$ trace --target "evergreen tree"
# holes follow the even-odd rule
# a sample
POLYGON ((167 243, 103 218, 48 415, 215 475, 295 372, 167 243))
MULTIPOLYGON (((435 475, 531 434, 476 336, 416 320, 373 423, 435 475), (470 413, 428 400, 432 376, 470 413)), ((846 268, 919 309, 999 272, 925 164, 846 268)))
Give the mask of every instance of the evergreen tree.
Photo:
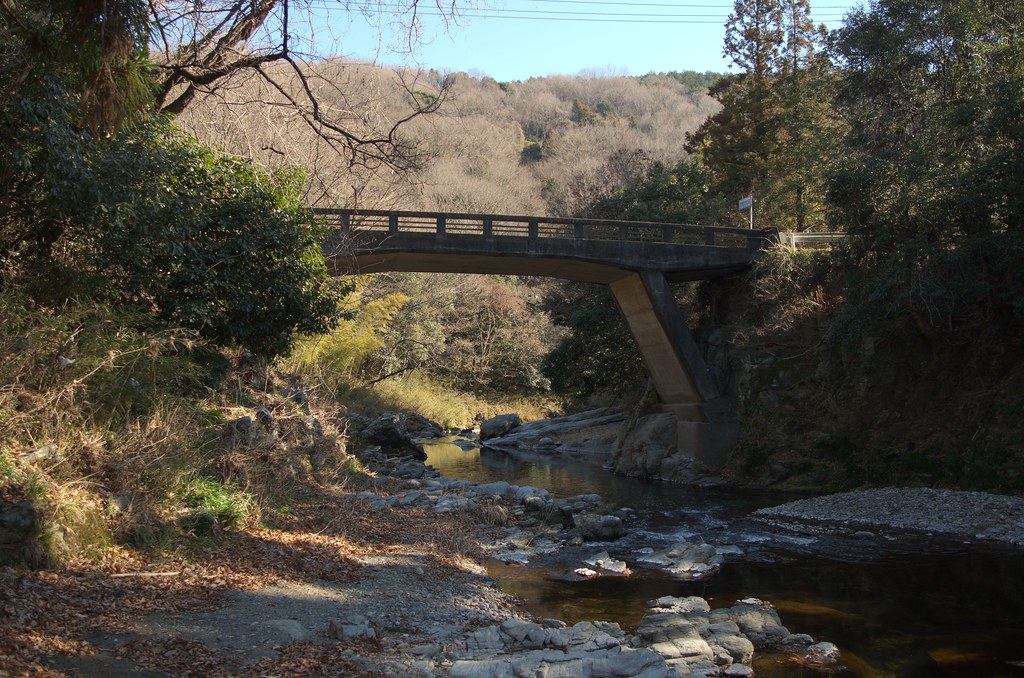
POLYGON ((756 81, 764 82, 777 72, 779 59, 783 56, 783 48, 786 38, 783 26, 785 16, 783 2, 779 0, 735 0, 734 9, 726 22, 723 54, 731 59, 732 63, 756 81))
POLYGON ((832 126, 828 97, 822 94, 828 79, 828 62, 818 57, 825 29, 813 25, 807 0, 737 0, 726 26, 724 54, 743 71, 723 78, 708 92, 721 103, 723 108, 687 139, 687 151, 701 154, 713 176, 713 191, 723 204, 733 204, 737 198, 753 194, 763 224, 799 230, 821 226, 823 219, 820 174, 828 155, 822 147, 826 129, 832 126))
POLYGON ((811 18, 808 0, 784 0, 785 39, 776 85, 784 116, 780 129, 781 150, 773 168, 772 198, 784 212, 776 225, 799 231, 825 229, 825 195, 824 178, 834 156, 835 141, 841 136, 841 124, 833 108, 833 72, 829 61, 821 50, 826 34, 823 26, 815 26, 811 18))

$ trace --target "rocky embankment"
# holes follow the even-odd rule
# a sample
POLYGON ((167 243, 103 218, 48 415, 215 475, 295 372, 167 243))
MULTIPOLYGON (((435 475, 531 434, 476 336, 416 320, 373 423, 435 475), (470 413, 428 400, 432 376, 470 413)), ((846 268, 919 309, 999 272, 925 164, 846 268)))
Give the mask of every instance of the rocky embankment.
MULTIPOLYGON (((441 643, 410 645, 407 652, 420 652, 414 666, 426 676, 443 675, 470 678, 555 675, 568 676, 641 676, 649 678, 688 676, 750 676, 755 652, 766 652, 792 661, 794 666, 833 669, 838 665, 838 649, 830 643, 817 643, 808 635, 790 633, 769 603, 754 599, 739 600, 732 607, 712 610, 705 599, 665 597, 649 603, 650 610, 633 634, 610 622, 580 622, 571 626, 553 618, 539 621, 514 615, 441 643)), ((527 564, 532 558, 565 548, 593 546, 594 555, 565 577, 629 576, 630 566, 609 556, 600 546, 624 535, 622 513, 606 505, 598 494, 555 499, 544 489, 501 482, 477 483, 444 477, 411 455, 393 457, 372 446, 359 455, 365 464, 378 473, 380 490, 367 490, 353 495, 376 510, 403 510, 442 514, 461 512, 474 518, 486 534, 484 548, 495 558, 508 563, 527 564)), ((631 566, 663 569, 683 579, 709 576, 721 566, 728 549, 700 543, 683 543, 660 549, 646 548, 637 552, 631 566)))
POLYGON ((984 493, 925 488, 899 488, 889 487, 853 491, 800 500, 756 511, 755 517, 797 529, 840 526, 847 529, 868 530, 881 528, 929 533, 959 539, 995 541, 1024 547, 1024 498, 984 493))
POLYGON ((522 423, 516 415, 502 415, 482 423, 480 430, 480 440, 488 448, 518 456, 559 455, 601 463, 617 474, 691 485, 713 485, 721 482, 713 471, 688 454, 677 449, 676 421, 674 415, 661 413, 650 414, 633 419, 617 408, 602 408, 565 416, 522 423))
POLYGON ((618 624, 603 622, 580 622, 570 627, 557 620, 548 620, 538 623, 511 617, 500 624, 481 628, 468 634, 464 648, 461 643, 446 674, 453 678, 502 678, 508 676, 568 676, 661 678, 684 676, 753 676, 754 671, 750 664, 757 648, 768 648, 787 652, 797 664, 812 667, 836 666, 838 649, 832 643, 814 643, 809 636, 792 634, 782 625, 776 612, 761 600, 746 599, 729 608, 711 610, 705 599, 664 597, 649 603, 651 614, 644 618, 634 634, 625 633, 618 624))
MULTIPOLYGON (((700 597, 655 599, 635 630, 609 622, 585 621, 570 625, 556 619, 530 619, 467 554, 523 565, 536 561, 562 564, 564 580, 625 577, 652 568, 683 580, 714 576, 737 549, 727 544, 705 544, 698 536, 675 544, 655 544, 625 552, 612 546, 630 527, 630 511, 606 505, 598 494, 554 498, 544 489, 501 482, 477 483, 444 477, 425 463, 418 439, 442 434, 431 423, 393 414, 360 423, 368 444, 358 455, 371 474, 354 488, 337 487, 296 512, 294 525, 259 529, 231 541, 231 548, 206 565, 152 564, 142 572, 95 573, 87 577, 7 573, 4 586, 20 597, 23 622, 3 621, 17 636, 19 666, 42 666, 87 676, 155 670, 161 675, 300 675, 325 672, 346 675, 501 677, 522 676, 752 676, 757 656, 789 663, 794 673, 839 671, 841 659, 836 646, 787 629, 769 602, 748 598, 714 610, 700 597), (61 627, 65 636, 31 635, 30 629, 51 629, 63 617, 54 611, 70 605, 76 616, 61 627), (74 636, 71 628, 92 615, 108 628, 74 636), (144 604, 127 609, 122 601, 138 599, 138 591, 149 591, 152 612, 143 616, 144 604), (66 637, 77 645, 46 643, 38 638, 66 637), (44 657, 32 646, 50 648, 44 657)), ((757 512, 759 519, 796 524, 866 530, 876 525, 1022 544, 1024 500, 982 494, 889 488, 805 500, 757 512)))

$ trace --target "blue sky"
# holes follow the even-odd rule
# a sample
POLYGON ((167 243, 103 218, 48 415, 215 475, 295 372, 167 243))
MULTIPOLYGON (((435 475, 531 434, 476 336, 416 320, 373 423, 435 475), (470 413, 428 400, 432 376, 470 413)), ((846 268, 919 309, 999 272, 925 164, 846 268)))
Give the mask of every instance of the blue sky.
MULTIPOLYGON (((410 54, 402 29, 403 17, 386 13, 387 6, 395 6, 398 0, 383 0, 384 13, 369 17, 340 10, 340 6, 314 17, 316 50, 387 65, 404 65, 489 75, 502 82, 555 74, 575 75, 583 71, 635 75, 668 70, 727 71, 729 65, 722 55, 724 22, 732 7, 731 0, 644 0, 637 2, 602 0, 495 0, 473 7, 459 3, 462 16, 446 27, 432 1, 424 0, 418 9, 424 25, 419 44, 410 54)), ((813 19, 831 28, 837 27, 848 10, 863 3, 859 0, 811 0, 813 19)))

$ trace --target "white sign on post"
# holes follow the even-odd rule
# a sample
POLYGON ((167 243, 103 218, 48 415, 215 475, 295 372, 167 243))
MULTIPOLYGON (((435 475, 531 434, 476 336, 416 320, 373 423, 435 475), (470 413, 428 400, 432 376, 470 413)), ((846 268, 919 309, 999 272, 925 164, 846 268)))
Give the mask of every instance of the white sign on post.
POLYGON ((749 209, 749 220, 750 228, 753 229, 753 200, 752 196, 748 196, 743 198, 738 201, 738 209, 741 210, 745 209, 749 209))

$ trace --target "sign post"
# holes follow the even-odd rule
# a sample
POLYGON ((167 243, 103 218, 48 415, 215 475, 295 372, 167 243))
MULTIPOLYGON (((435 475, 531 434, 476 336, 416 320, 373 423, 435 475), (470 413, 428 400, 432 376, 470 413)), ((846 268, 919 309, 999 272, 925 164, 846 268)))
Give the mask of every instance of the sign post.
POLYGON ((738 209, 741 211, 745 209, 749 209, 749 228, 753 230, 753 200, 752 196, 747 196, 747 197, 740 199, 738 203, 738 209))

